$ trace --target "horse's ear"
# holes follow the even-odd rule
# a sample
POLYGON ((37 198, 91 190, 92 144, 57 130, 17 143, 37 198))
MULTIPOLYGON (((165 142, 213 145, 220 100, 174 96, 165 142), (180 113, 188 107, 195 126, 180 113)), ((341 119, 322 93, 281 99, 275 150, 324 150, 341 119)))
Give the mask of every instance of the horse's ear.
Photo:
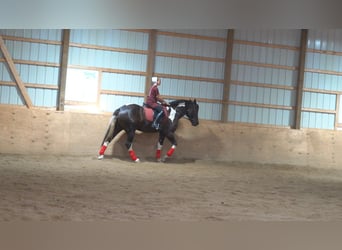
POLYGON ((194 102, 196 105, 196 99, 195 97, 194 102))

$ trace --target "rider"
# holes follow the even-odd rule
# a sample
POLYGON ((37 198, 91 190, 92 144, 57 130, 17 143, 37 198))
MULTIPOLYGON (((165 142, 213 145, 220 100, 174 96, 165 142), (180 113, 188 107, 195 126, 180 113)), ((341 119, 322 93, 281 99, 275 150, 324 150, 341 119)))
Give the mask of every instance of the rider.
POLYGON ((152 82, 153 84, 150 89, 149 94, 147 98, 146 104, 151 108, 157 112, 157 114, 153 122, 152 127, 156 129, 157 130, 159 130, 159 124, 164 113, 165 117, 167 113, 165 106, 166 105, 170 105, 164 99, 160 97, 159 89, 158 88, 161 84, 161 79, 157 77, 152 77, 152 82))

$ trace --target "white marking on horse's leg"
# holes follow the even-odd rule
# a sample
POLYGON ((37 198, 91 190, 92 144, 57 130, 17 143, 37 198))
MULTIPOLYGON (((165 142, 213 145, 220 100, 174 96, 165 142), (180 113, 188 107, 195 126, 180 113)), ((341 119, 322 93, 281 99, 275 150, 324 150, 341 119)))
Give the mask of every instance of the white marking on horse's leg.
POLYGON ((132 144, 128 150, 128 152, 132 160, 133 161, 137 163, 141 161, 140 160, 136 155, 134 150, 133 149, 132 144))
POLYGON ((157 147, 156 154, 156 158, 159 163, 161 160, 161 156, 162 144, 161 146, 160 142, 158 142, 157 147))
MULTIPOLYGON (((105 141, 100 149, 98 157, 99 160, 102 160, 104 158, 104 154, 109 144, 109 142, 107 141, 105 141)), ((123 135, 124 133, 125 135, 125 131, 124 130, 120 131, 113 139, 112 142, 113 148, 115 144, 115 143, 120 140, 120 139, 123 135)))
POLYGON ((170 157, 171 157, 175 150, 176 146, 177 145, 172 145, 172 146, 167 153, 167 156, 170 157))
POLYGON ((167 153, 163 158, 163 161, 166 161, 166 159, 172 156, 176 148, 176 145, 172 145, 172 146, 167 153))
POLYGON ((107 142, 104 142, 100 149, 98 157, 99 160, 102 160, 104 157, 105 150, 107 149, 109 142, 105 141, 107 142))

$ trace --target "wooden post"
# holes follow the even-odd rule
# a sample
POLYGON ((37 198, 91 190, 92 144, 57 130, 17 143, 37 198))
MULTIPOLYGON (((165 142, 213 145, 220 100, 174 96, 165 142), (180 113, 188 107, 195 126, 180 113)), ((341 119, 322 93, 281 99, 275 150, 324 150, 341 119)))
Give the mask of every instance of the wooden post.
POLYGON ((307 46, 308 34, 308 30, 306 29, 302 29, 301 32, 301 40, 300 49, 299 60, 298 73, 297 88, 296 99, 295 120, 295 129, 300 129, 301 125, 302 102, 303 92, 304 79, 305 67, 305 63, 307 46))
POLYGON ((57 105, 57 110, 62 111, 64 111, 65 99, 66 80, 67 78, 68 59, 69 53, 70 33, 70 29, 64 29, 63 32, 62 38, 61 53, 60 62, 59 81, 59 85, 57 105))
POLYGON ((341 96, 340 94, 336 94, 336 109, 335 118, 334 129, 337 130, 339 123, 339 112, 338 112, 340 109, 340 96, 341 96))
POLYGON ((228 120, 228 103, 229 99, 230 83, 231 79, 232 59, 233 49, 234 35, 234 31, 233 29, 229 29, 227 35, 226 49, 225 62, 224 84, 222 100, 221 122, 227 122, 228 120))
POLYGON ((149 93, 148 93, 151 86, 151 79, 154 73, 155 62, 156 50, 156 30, 150 30, 149 35, 149 44, 147 62, 146 78, 145 85, 145 89, 144 96, 145 102, 149 93))
POLYGON ((20 93, 27 108, 31 108, 33 105, 31 100, 29 96, 25 86, 21 79, 19 74, 16 68, 12 58, 7 48, 1 35, 0 36, 0 48, 4 56, 5 60, 12 75, 15 81, 20 93))

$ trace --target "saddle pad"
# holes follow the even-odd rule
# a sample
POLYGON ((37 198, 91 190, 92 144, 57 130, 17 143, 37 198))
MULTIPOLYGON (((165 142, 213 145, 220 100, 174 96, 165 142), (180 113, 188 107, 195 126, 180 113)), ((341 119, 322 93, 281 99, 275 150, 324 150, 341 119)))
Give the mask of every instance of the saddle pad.
POLYGON ((152 123, 154 115, 154 110, 150 108, 144 107, 144 111, 146 120, 151 121, 152 123))

